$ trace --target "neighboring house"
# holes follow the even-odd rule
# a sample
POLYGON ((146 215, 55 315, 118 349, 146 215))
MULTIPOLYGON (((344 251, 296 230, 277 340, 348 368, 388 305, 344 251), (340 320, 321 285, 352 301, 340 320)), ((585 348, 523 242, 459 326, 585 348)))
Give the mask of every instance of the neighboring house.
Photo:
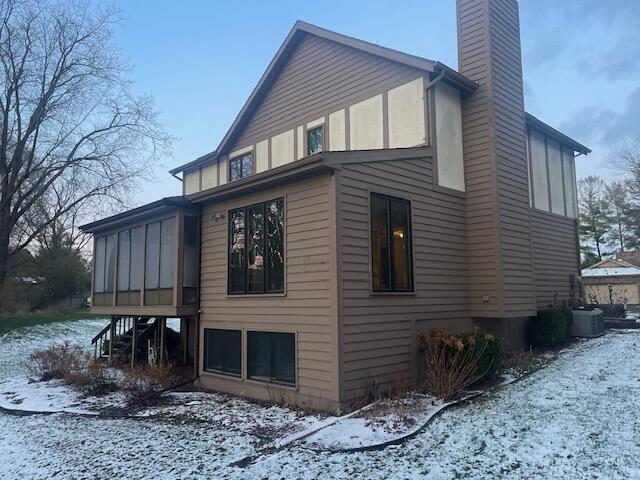
POLYGON ((154 318, 174 316, 182 317, 184 362, 194 362, 199 386, 265 400, 285 401, 308 407, 335 411, 348 408, 362 395, 403 382, 415 383, 418 369, 418 335, 437 327, 458 331, 478 325, 499 335, 506 350, 523 346, 525 322, 541 307, 578 302, 579 254, 576 215, 575 155, 590 153, 587 148, 525 112, 517 3, 513 0, 458 0, 459 73, 440 63, 395 51, 297 21, 217 149, 170 172, 182 176, 184 196, 161 200, 83 227, 95 236, 93 311, 114 315, 112 333, 122 318, 133 317, 146 325, 154 318))
MULTIPOLYGON (((585 301, 589 303, 610 304, 640 305, 640 266, 616 258, 604 260, 582 270, 582 275, 585 301)), ((638 252, 626 252, 616 254, 616 257, 623 257, 638 260, 637 256, 638 252)))

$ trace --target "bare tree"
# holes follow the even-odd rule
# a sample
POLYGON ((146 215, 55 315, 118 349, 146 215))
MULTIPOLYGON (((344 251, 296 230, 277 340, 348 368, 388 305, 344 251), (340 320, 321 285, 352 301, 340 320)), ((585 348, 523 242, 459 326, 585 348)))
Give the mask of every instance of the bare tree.
POLYGON ((119 58, 113 43, 111 29, 119 19, 118 12, 71 0, 56 3, 37 0, 0 0, 0 292, 6 280, 8 258, 29 245, 71 212, 97 207, 104 209, 123 203, 140 179, 151 174, 151 168, 170 146, 170 139, 160 126, 150 98, 133 96, 127 76, 128 68, 119 58))
POLYGON ((627 138, 621 142, 614 148, 613 167, 623 172, 628 178, 630 191, 636 198, 640 197, 640 136, 638 137, 631 137, 627 138))

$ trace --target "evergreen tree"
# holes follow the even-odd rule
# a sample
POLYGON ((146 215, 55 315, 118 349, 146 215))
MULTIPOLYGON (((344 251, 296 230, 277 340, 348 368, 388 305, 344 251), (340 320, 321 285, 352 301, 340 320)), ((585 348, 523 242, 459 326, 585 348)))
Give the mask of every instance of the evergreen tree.
POLYGON ((611 230, 611 212, 605 198, 606 188, 605 182, 599 176, 591 176, 581 179, 578 183, 579 215, 579 231, 581 239, 581 248, 584 258, 589 257, 597 261, 602 260, 603 256, 607 254, 604 250, 607 243, 607 238, 610 234, 611 230))
POLYGON ((629 197, 627 188, 625 184, 620 182, 613 182, 605 186, 605 196, 604 200, 607 204, 610 215, 611 229, 607 236, 608 245, 614 249, 619 251, 624 252, 627 245, 628 232, 629 226, 629 197))

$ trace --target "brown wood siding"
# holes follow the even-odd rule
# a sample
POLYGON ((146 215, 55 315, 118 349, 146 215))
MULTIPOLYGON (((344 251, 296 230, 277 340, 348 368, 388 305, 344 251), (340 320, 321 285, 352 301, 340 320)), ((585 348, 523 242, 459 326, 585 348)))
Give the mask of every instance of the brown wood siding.
POLYGON ((493 133, 491 127, 491 93, 487 86, 490 80, 490 49, 488 39, 488 15, 486 3, 481 1, 458 0, 457 5, 458 33, 458 45, 460 72, 480 84, 478 90, 462 100, 463 141, 466 192, 466 200, 465 204, 469 262, 469 290, 471 315, 476 316, 498 316, 501 300, 499 283, 500 267, 497 245, 496 178, 496 166, 492 157, 493 133), (488 296, 488 301, 483 301, 484 296, 488 296))
POLYGON ((339 191, 338 206, 340 282, 343 303, 341 307, 343 392, 345 400, 366 392, 375 385, 388 385, 399 380, 416 381, 416 334, 437 327, 457 330, 470 328, 471 322, 468 312, 467 251, 465 219, 463 194, 433 186, 433 163, 431 158, 407 159, 344 165, 339 174, 339 191), (371 290, 369 212, 369 198, 371 191, 411 200, 415 295, 374 294, 371 290))
MULTIPOLYGON (((271 385, 228 379, 217 382, 215 377, 205 375, 204 384, 211 387, 268 399, 267 391, 279 391, 278 397, 312 408, 330 408, 331 402, 336 406, 338 401, 337 358, 337 327, 335 290, 330 287, 337 281, 331 267, 336 238, 330 235, 336 218, 333 213, 332 178, 328 173, 313 178, 296 182, 286 186, 207 206, 203 209, 201 268, 201 323, 203 328, 229 328, 249 330, 288 331, 297 333, 297 367, 298 383, 296 391, 271 385), (227 296, 228 210, 272 199, 285 197, 285 274, 286 290, 284 295, 253 295, 227 296), (213 217, 214 213, 224 213, 224 218, 216 221, 213 217)), ((200 356, 200 370, 203 364, 200 356)))
MULTIPOLYGON (((579 275, 579 257, 577 235, 577 223, 575 219, 537 210, 531 208, 531 235, 532 241, 536 299, 536 307, 541 308, 553 304, 556 297, 559 302, 568 301, 571 297, 570 275, 579 275)), ((577 290, 574 296, 578 296, 577 290)))
POLYGON ((420 77, 425 72, 343 45, 307 33, 293 52, 283 68, 237 138, 229 147, 229 151, 247 146, 326 115, 344 107, 420 77))
POLYGON ((524 115, 524 104, 518 6, 514 0, 492 0, 490 9, 492 64, 492 82, 495 122, 495 140, 500 231, 504 309, 504 316, 509 317, 529 316, 534 312, 533 270, 531 254, 531 237, 530 233, 528 168, 526 150, 526 131, 524 115))
POLYGON ((470 288, 472 315, 477 316, 517 317, 531 315, 534 309, 533 272, 532 268, 524 110, 518 8, 515 0, 458 0, 459 61, 461 72, 481 84, 478 91, 463 101, 463 139, 467 188, 467 218, 470 258, 470 288), (490 301, 482 301, 487 294, 490 301))

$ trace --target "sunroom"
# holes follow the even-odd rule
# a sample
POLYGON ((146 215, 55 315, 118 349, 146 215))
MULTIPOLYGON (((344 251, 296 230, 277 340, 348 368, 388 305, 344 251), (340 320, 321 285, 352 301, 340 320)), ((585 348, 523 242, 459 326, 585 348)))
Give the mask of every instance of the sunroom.
POLYGON ((142 359, 160 363, 165 362, 172 354, 186 363, 191 363, 195 350, 195 319, 197 308, 199 268, 199 209, 178 197, 164 199, 84 226, 81 230, 94 236, 92 275, 92 313, 111 315, 111 323, 91 341, 95 346, 96 356, 122 357, 133 362, 142 359), (171 318, 179 319, 179 332, 178 353, 169 351, 168 339, 174 333, 167 330, 167 320, 171 318))

